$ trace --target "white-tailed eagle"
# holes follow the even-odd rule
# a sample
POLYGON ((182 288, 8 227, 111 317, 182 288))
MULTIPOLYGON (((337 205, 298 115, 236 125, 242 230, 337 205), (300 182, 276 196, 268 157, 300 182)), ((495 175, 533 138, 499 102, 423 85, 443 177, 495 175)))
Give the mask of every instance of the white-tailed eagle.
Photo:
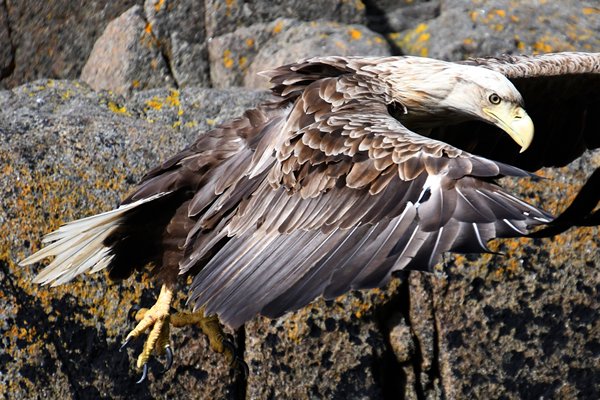
POLYGON ((83 273, 107 269, 111 279, 124 279, 150 262, 162 289, 158 301, 143 317, 129 339, 150 328, 151 332, 137 367, 144 365, 153 349, 160 353, 168 344, 169 312, 176 280, 185 275, 194 275, 189 300, 201 315, 217 315, 222 322, 235 329, 258 314, 274 318, 304 306, 320 295, 331 299, 353 289, 380 287, 388 282, 394 271, 410 269, 431 270, 444 252, 486 252, 489 239, 527 235, 532 227, 552 222, 550 214, 504 190, 495 180, 503 176, 526 176, 542 166, 563 165, 600 144, 600 53, 562 53, 537 56, 507 56, 454 63, 415 57, 318 57, 274 69, 264 74, 272 81, 273 100, 246 112, 243 116, 200 135, 197 141, 148 173, 117 209, 66 224, 43 239, 47 246, 21 262, 24 266, 54 255, 54 260, 34 280, 39 283, 62 284, 83 273))

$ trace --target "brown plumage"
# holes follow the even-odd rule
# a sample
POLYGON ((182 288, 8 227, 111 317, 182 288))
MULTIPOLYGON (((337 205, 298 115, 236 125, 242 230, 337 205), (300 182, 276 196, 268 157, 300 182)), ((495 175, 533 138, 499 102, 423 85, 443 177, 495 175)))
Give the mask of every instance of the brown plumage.
MULTIPOLYGON (((600 107, 600 54, 564 53, 533 57, 520 56, 470 60, 459 64, 408 57, 364 58, 338 57, 314 58, 268 71, 275 100, 246 112, 244 116, 201 135, 195 143, 148 173, 117 211, 67 225, 49 237, 50 245, 23 262, 28 264, 55 254, 58 260, 35 279, 41 283, 62 283, 90 269, 107 267, 111 277, 123 278, 152 261, 163 280, 182 274, 195 274, 189 301, 217 315, 228 325, 236 328, 259 313, 273 318, 303 306, 318 296, 335 297, 349 290, 383 286, 395 271, 405 269, 431 270, 445 251, 485 252, 488 239, 526 235, 531 227, 552 221, 550 215, 504 191, 494 180, 502 175, 523 176, 543 166, 562 165, 599 145, 600 107), (524 102, 536 125, 536 138, 524 154, 507 135, 496 134, 503 122, 488 112, 497 99, 518 111, 524 102), (558 151, 549 147, 558 141, 563 147, 558 151)), ((516 132, 509 133, 524 150, 531 140, 517 133, 529 129, 525 112, 514 116, 516 132)))

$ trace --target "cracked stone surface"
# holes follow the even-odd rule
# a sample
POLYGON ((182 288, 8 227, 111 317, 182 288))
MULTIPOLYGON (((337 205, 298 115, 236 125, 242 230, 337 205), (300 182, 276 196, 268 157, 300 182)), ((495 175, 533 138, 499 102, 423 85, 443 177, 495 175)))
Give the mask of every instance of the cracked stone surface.
POLYGON ((111 90, 118 94, 128 94, 131 90, 167 86, 173 86, 173 81, 167 63, 160 50, 157 40, 145 19, 142 7, 136 5, 109 24, 103 34, 96 42, 88 60, 81 73, 81 80, 85 82, 92 88, 96 90, 111 90))
POLYGON ((0 2, 0 87, 7 88, 40 78, 77 78, 91 51, 95 41, 101 34, 108 23, 135 4, 142 4, 142 0, 81 1, 63 0, 44 1, 32 0, 23 0, 13 1, 8 0, 0 2))
MULTIPOLYGON (((203 8, 188 0, 92 2, 87 8, 61 2, 0 2, 1 85, 15 89, 0 91, 0 160, 2 196, 0 258, 0 398, 132 399, 161 398, 391 398, 424 399, 497 398, 501 399, 600 398, 600 260, 598 227, 576 228, 552 238, 495 241, 491 248, 507 255, 447 256, 434 273, 404 272, 385 289, 350 293, 333 301, 321 301, 274 321, 258 317, 232 335, 251 371, 247 380, 230 367, 223 356, 212 353, 200 331, 192 328, 172 331, 175 365, 166 375, 159 375, 161 359, 152 362, 148 385, 134 385, 140 374, 132 367, 142 342, 119 354, 120 341, 133 325, 126 316, 132 304, 150 305, 158 294, 150 279, 140 274, 122 283, 107 283, 103 274, 87 275, 58 288, 37 287, 30 282, 40 265, 21 269, 15 262, 39 247, 41 236, 66 221, 113 208, 147 169, 193 141, 198 134, 237 115, 269 94, 231 85, 261 86, 250 74, 312 51, 330 52, 345 45, 347 52, 371 51, 375 54, 418 54, 455 59, 508 52, 542 52, 564 50, 599 51, 600 11, 595 1, 406 0, 332 1, 322 4, 282 0, 273 3, 205 0, 203 8), (90 72, 83 75, 93 86, 114 92, 94 91, 81 81, 40 80, 16 87, 21 82, 42 76, 77 77, 86 61, 90 72), (196 85, 224 87, 217 90, 196 85)), ((562 169, 539 171, 547 180, 504 181, 511 190, 557 214, 573 199, 584 181, 600 164, 600 153, 590 153, 562 169)), ((186 281, 176 307, 184 309, 186 281)))

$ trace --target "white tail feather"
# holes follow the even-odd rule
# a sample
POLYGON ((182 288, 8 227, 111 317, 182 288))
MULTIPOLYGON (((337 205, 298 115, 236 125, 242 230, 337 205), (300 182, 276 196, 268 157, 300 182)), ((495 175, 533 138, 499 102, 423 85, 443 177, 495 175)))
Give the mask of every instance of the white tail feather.
POLYGON ((125 205, 113 210, 70 222, 45 236, 42 242, 50 244, 18 263, 23 266, 32 264, 52 256, 56 257, 51 263, 34 278, 33 282, 43 284, 51 283, 53 287, 62 284, 87 271, 90 273, 97 272, 107 267, 114 256, 108 247, 104 245, 105 240, 117 229, 126 213, 138 206, 163 196, 169 193, 160 193, 153 196, 125 205))

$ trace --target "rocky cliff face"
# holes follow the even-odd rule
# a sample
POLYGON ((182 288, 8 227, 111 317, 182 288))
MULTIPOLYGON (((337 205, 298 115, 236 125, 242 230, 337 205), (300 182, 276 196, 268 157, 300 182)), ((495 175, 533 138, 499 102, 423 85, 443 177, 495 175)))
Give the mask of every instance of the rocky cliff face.
MULTIPOLYGON (((0 55, 0 70, 6 90, 0 92, 0 138, 1 198, 0 227, 0 398, 398 398, 421 399, 503 398, 572 398, 591 399, 600 398, 600 243, 598 227, 575 228, 552 239, 520 239, 493 242, 494 249, 507 254, 476 257, 448 255, 435 273, 406 273, 382 290, 354 292, 329 302, 321 301, 274 321, 258 317, 233 335, 251 371, 247 379, 229 367, 223 356, 212 353, 200 331, 190 328, 171 332, 176 364, 162 376, 158 362, 152 365, 148 384, 134 385, 139 373, 132 368, 141 343, 120 354, 117 348, 132 324, 126 313, 133 304, 150 305, 158 291, 143 274, 122 283, 108 283, 102 273, 85 276, 57 288, 37 287, 30 282, 39 266, 20 268, 15 262, 39 247, 41 236, 61 223, 114 207, 147 169, 191 142, 197 134, 236 115, 268 96, 254 72, 305 56, 330 54, 363 55, 412 54, 453 59, 506 52, 523 53, 573 50, 600 51, 600 9, 595 1, 532 1, 455 0, 437 1, 331 0, 323 3, 291 1, 150 1, 143 2, 111 2, 99 10, 51 3, 35 13, 25 12, 26 2, 0 4, 0 40, 7 40, 0 55), (24 83, 37 77, 70 78, 66 80, 45 79, 24 83)), ((552 212, 560 212, 570 202, 592 171, 600 165, 600 153, 589 153, 565 168, 539 171, 547 179, 504 182, 519 193, 552 212)))

